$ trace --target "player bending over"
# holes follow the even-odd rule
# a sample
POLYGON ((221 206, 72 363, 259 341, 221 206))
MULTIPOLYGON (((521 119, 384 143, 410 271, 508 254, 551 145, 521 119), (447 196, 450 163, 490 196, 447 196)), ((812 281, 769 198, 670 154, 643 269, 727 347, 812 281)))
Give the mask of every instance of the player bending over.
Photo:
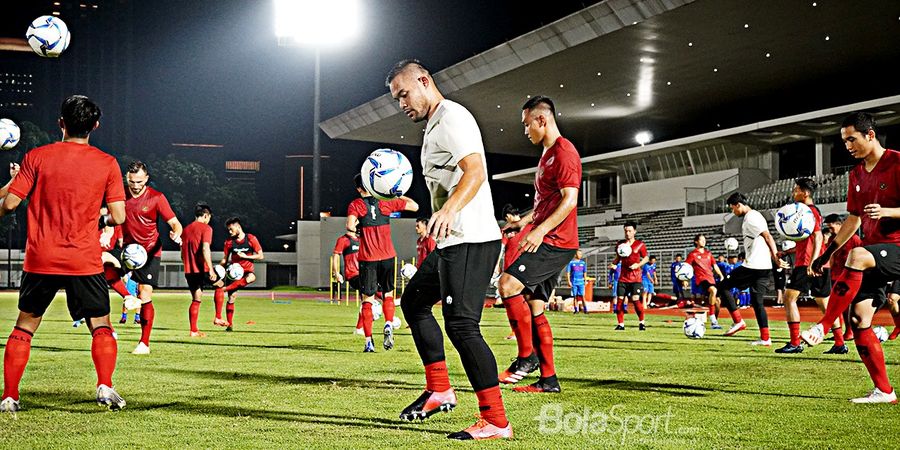
POLYGON ((264 253, 257 238, 253 235, 244 232, 239 218, 233 217, 226 220, 226 228, 230 237, 225 241, 223 258, 219 264, 223 266, 230 262, 239 264, 243 270, 243 276, 224 287, 217 287, 214 296, 216 314, 214 325, 226 327, 226 331, 233 331, 236 294, 238 290, 256 281, 256 277, 254 273, 254 261, 260 261, 264 259, 264 253), (227 305, 225 305, 226 315, 225 322, 221 317, 221 312, 226 292, 228 296, 227 305))

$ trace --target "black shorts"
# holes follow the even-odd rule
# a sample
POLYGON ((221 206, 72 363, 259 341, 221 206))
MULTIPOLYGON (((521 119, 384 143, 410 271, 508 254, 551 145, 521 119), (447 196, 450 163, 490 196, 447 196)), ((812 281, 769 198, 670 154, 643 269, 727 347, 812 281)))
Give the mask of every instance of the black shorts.
POLYGON ((752 294, 754 294, 759 298, 766 293, 766 287, 771 269, 752 269, 745 266, 741 266, 736 268, 721 282, 717 286, 719 292, 724 293, 734 288, 741 290, 749 288, 752 294))
POLYGON ((830 296, 831 290, 831 286, 830 269, 823 269, 823 276, 811 277, 807 274, 807 266, 798 266, 793 269, 791 273, 790 281, 787 286, 787 289, 795 290, 805 295, 810 295, 818 298, 822 298, 830 296))
POLYGON ((138 269, 132 271, 131 280, 141 285, 147 285, 153 288, 158 287, 158 280, 160 265, 160 257, 153 257, 148 259, 145 265, 138 269))
POLYGON ((786 283, 787 273, 786 269, 778 268, 773 268, 772 272, 774 284, 774 288, 777 290, 784 290, 786 287, 786 283))
POLYGON ((390 258, 385 260, 375 261, 359 261, 359 273, 361 292, 364 296, 373 296, 381 288, 381 292, 390 292, 394 290, 394 259, 390 258))
POLYGON ((207 287, 211 288, 214 287, 212 282, 209 279, 209 274, 207 271, 202 273, 187 273, 184 275, 188 285, 189 290, 193 292, 207 287))
POLYGON ((531 299, 547 301, 557 284, 561 272, 573 258, 576 250, 560 248, 545 243, 540 245, 535 253, 523 252, 513 263, 509 265, 505 272, 518 280, 524 285, 525 293, 530 294, 531 299))
POLYGON ((855 298, 854 303, 869 299, 873 299, 873 307, 879 308, 885 305, 886 299, 887 284, 892 281, 900 279, 900 247, 896 244, 874 244, 862 247, 872 254, 876 263, 875 267, 864 272, 861 287, 855 298))
POLYGON ((641 295, 643 287, 642 282, 631 283, 619 281, 617 285, 617 296, 629 298, 641 295))
POLYGON ((889 294, 896 295, 900 295, 900 280, 896 280, 892 282, 890 287, 887 292, 889 294))
POLYGON ((39 316, 43 316, 46 310, 60 289, 65 289, 68 309, 73 320, 103 317, 109 316, 110 310, 110 301, 108 287, 103 273, 94 275, 74 276, 37 274, 24 272, 22 278, 18 304, 19 310, 39 316))
POLYGON ((705 295, 709 293, 709 288, 715 286, 715 284, 710 282, 706 280, 702 280, 704 281, 700 281, 697 285, 699 290, 700 290, 701 294, 705 295))
POLYGON ((347 279, 346 281, 351 289, 357 290, 357 291, 361 289, 361 282, 360 284, 361 277, 358 275, 350 279, 347 279))

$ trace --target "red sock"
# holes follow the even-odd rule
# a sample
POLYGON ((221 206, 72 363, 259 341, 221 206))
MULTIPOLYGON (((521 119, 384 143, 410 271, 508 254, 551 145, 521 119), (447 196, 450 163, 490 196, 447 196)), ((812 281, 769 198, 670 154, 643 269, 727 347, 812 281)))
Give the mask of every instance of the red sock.
POLYGON ((140 313, 141 325, 141 335, 140 342, 141 342, 148 346, 154 318, 155 316, 155 310, 152 301, 141 305, 140 313))
POLYGON ((734 309, 736 310, 730 312, 730 315, 734 323, 736 324, 742 321, 743 320, 741 315, 738 309, 734 309))
POLYGON ((113 266, 105 265, 104 268, 104 274, 108 285, 116 292, 123 297, 131 295, 122 279, 118 269, 113 266))
POLYGON ((533 335, 533 342, 539 358, 540 366, 541 378, 546 378, 556 374, 555 370, 553 350, 553 337, 549 322, 544 314, 540 314, 532 319, 533 326, 534 330, 533 335))
POLYGON ((196 301, 192 301, 189 310, 189 319, 190 331, 195 333, 199 331, 198 326, 198 318, 201 302, 196 301))
POLYGON ((714 317, 716 316, 715 311, 715 306, 714 304, 710 304, 708 310, 708 314, 710 317, 714 317))
POLYGON ((4 389, 2 398, 12 397, 15 401, 19 399, 19 384, 25 370, 30 355, 31 343, 33 334, 20 328, 15 327, 9 337, 6 344, 4 355, 4 389))
POLYGON ((230 293, 231 292, 238 289, 246 286, 249 284, 244 277, 240 279, 236 280, 224 288, 225 291, 230 293))
POLYGON ((215 314, 215 318, 221 320, 222 318, 222 308, 225 300, 224 289, 220 288, 217 288, 214 293, 215 314))
POLYGON ((888 379, 883 350, 880 342, 870 327, 863 329, 858 329, 854 331, 856 346, 859 354, 868 371, 871 378, 876 388, 888 394, 894 391, 888 379))
POLYGON ((624 324, 624 300, 620 299, 618 300, 617 301, 617 309, 616 309, 618 324, 624 324))
POLYGON ((534 352, 534 347, 532 341, 532 317, 530 309, 522 295, 517 295, 503 300, 510 325, 516 336, 518 351, 518 357, 526 358, 534 352))
POLYGON ((356 329, 360 329, 363 328, 363 318, 361 310, 358 314, 358 319, 356 325, 356 329))
POLYGON ((636 301, 638 302, 634 302, 635 310, 637 315, 639 319, 639 321, 644 321, 644 306, 642 301, 636 301))
POLYGON ((499 386, 495 386, 490 388, 484 389, 476 392, 481 417, 486 421, 498 427, 503 428, 508 426, 509 422, 506 416, 504 406, 501 395, 501 391, 499 386))
POLYGON ((787 322, 789 330, 790 338, 790 344, 794 346, 800 345, 800 322, 791 322, 787 322))
POLYGON ((836 327, 831 330, 833 331, 832 332, 834 337, 834 345, 837 346, 841 346, 845 345, 845 343, 842 330, 840 327, 836 327))
POLYGON ((97 386, 101 384, 112 387, 112 376, 115 369, 117 356, 117 341, 111 328, 106 326, 102 326, 94 329, 92 333, 93 337, 91 349, 92 357, 97 375, 97 386))
POLYGON ((863 276, 863 272, 854 269, 846 268, 834 283, 832 290, 832 294, 829 300, 824 316, 818 323, 822 325, 823 329, 829 329, 837 318, 849 307, 853 299, 858 294, 863 276))
POLYGON ((372 336, 373 316, 372 308, 372 304, 369 302, 363 302, 361 314, 362 314, 364 335, 369 338, 373 337, 372 336))
POLYGON ((445 360, 440 361, 425 365, 426 390, 434 392, 442 392, 450 389, 451 387, 445 360))
POLYGON ((226 315, 226 320, 231 327, 234 323, 233 318, 234 317, 235 305, 235 304, 230 302, 225 305, 226 315))
POLYGON ((893 320, 895 327, 892 332, 889 336, 889 340, 895 340, 900 334, 900 314, 898 314, 893 316, 893 320))
POLYGON ((393 322, 395 313, 395 307, 394 300, 392 296, 387 296, 382 303, 382 307, 385 323, 389 323, 393 322))
POLYGON ((762 327, 764 328, 760 328, 760 339, 764 341, 766 341, 770 340, 770 329, 767 327, 762 327))

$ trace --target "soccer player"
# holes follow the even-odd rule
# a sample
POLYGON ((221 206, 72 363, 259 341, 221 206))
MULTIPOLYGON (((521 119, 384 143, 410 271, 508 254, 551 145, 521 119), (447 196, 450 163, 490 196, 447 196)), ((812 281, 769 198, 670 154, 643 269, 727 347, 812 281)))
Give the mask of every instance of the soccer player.
POLYGON ((418 238, 417 237, 416 248, 417 252, 416 267, 418 269, 429 254, 435 250, 436 246, 436 242, 433 237, 428 234, 427 226, 429 219, 428 217, 421 217, 416 220, 415 228, 418 238))
POLYGON ((145 164, 139 161, 133 161, 128 165, 126 177, 128 188, 128 194, 125 205, 126 209, 126 220, 123 226, 123 240, 125 245, 136 243, 144 247, 148 255, 148 261, 143 267, 132 271, 132 279, 138 283, 138 296, 141 301, 140 315, 141 323, 141 339, 132 354, 139 355, 150 354, 149 340, 156 312, 152 303, 152 292, 157 285, 162 249, 162 243, 156 221, 161 217, 169 226, 171 230, 169 234, 170 239, 177 243, 181 242, 180 238, 182 227, 165 196, 160 192, 147 185, 150 177, 149 171, 145 164))
POLYGON ((750 207, 746 198, 741 192, 735 192, 728 197, 727 202, 735 216, 743 218, 742 231, 745 259, 741 265, 734 268, 729 276, 718 287, 724 304, 730 313, 734 324, 724 335, 731 336, 745 329, 746 325, 736 307, 731 289, 735 287, 741 289, 749 288, 751 301, 760 331, 760 339, 751 343, 751 345, 771 346, 767 315, 763 304, 763 300, 769 275, 774 263, 784 268, 787 264, 778 257, 776 244, 768 229, 768 225, 762 214, 750 207))
POLYGON ((586 268, 586 262, 584 261, 582 251, 579 249, 576 250, 574 259, 566 267, 568 284, 571 289, 571 293, 574 298, 574 312, 576 315, 579 311, 579 302, 583 311, 586 315, 588 313, 584 299, 586 268))
POLYGON ((125 219, 125 194, 118 164, 113 157, 89 145, 89 134, 99 126, 100 108, 87 97, 74 95, 63 101, 59 123, 63 136, 62 141, 36 148, 26 153, 19 172, 5 190, 0 217, 12 212, 27 198, 28 225, 26 251, 18 305, 19 313, 15 326, 6 343, 4 351, 4 384, 0 412, 16 413, 20 408, 19 386, 31 353, 31 341, 42 320, 44 313, 60 289, 66 289, 68 311, 73 319, 85 318, 92 335, 91 354, 97 374, 96 401, 114 410, 123 408, 127 402, 113 389, 112 376, 116 366, 117 342, 109 319, 110 300, 103 272, 100 247, 97 242, 98 212, 103 201, 107 203, 110 213, 99 220, 101 226, 121 224, 125 219), (72 182, 72 175, 77 173, 77 182, 72 182))
MULTIPOLYGON (((845 269, 844 264, 851 250, 862 245, 862 241, 857 233, 853 233, 844 245, 834 252, 829 262, 830 270, 832 277, 832 286, 843 273, 845 269)), ((849 350, 844 341, 853 340, 853 336, 848 313, 850 308, 847 308, 842 311, 837 320, 846 322, 847 327, 846 334, 845 332, 839 340, 837 333, 832 348, 823 353, 830 354, 847 354, 849 350)), ((823 224, 830 232, 830 237, 826 245, 830 245, 840 232, 845 218, 839 214, 830 214, 824 218, 823 224)))
POLYGON ((721 281, 725 278, 715 261, 711 252, 705 248, 706 242, 706 237, 702 234, 697 234, 694 239, 695 249, 690 252, 685 262, 691 265, 694 273, 694 278, 701 293, 708 296, 709 317, 712 329, 721 329, 717 319, 720 308, 720 303, 717 294, 716 282, 714 277, 718 277, 721 281))
MULTIPOLYGON (((340 294, 340 285, 346 281, 353 290, 359 291, 360 287, 358 259, 358 255, 360 244, 358 237, 354 231, 347 230, 344 234, 339 237, 336 241, 331 260, 331 271, 332 275, 338 284, 338 297, 340 294), (343 262, 343 275, 341 272, 342 260, 343 262)), ((358 318, 354 334, 364 335, 363 326, 363 320, 362 310, 358 314, 358 318)))
POLYGON ((196 204, 194 211, 195 220, 184 228, 181 237, 182 241, 181 248, 181 257, 184 267, 184 272, 192 300, 189 310, 189 337, 206 337, 205 333, 200 332, 198 326, 198 317, 202 299, 204 285, 211 285, 219 281, 213 267, 211 252, 211 244, 213 231, 209 224, 212 216, 211 208, 206 204, 201 202, 196 204))
POLYGON ((683 286, 682 281, 677 278, 676 272, 678 268, 683 262, 683 254, 676 254, 673 261, 670 266, 670 275, 672 283, 673 289, 673 293, 678 301, 684 298, 683 286))
POLYGON ((617 256, 610 265, 611 269, 615 268, 616 264, 621 263, 621 272, 618 280, 616 296, 617 297, 616 308, 618 322, 614 330, 619 331, 625 330, 624 319, 626 301, 630 300, 639 319, 639 330, 643 331, 647 329, 644 320, 644 308, 641 300, 642 282, 642 266, 649 261, 647 249, 643 242, 635 238, 637 224, 633 222, 626 222, 623 227, 625 239, 617 242, 617 246, 625 244, 629 245, 632 250, 628 257, 617 256))
MULTIPOLYGON (((118 257, 112 253, 119 253, 122 246, 122 230, 120 226, 104 226, 98 230, 99 236, 99 243, 102 251, 101 255, 104 271, 104 275, 108 285, 123 298, 122 313, 119 323, 124 324, 127 320, 127 309, 125 305, 129 300, 134 298, 122 280, 122 272, 121 263, 118 257)), ((103 217, 109 214, 108 208, 105 205, 101 207, 99 217, 103 217)), ((75 321, 72 325, 76 327, 81 324, 83 319, 75 321)), ((135 313, 135 323, 139 323, 139 313, 135 313)))
POLYGON ((897 396, 888 379, 882 345, 871 329, 873 315, 886 301, 885 289, 888 282, 900 279, 900 182, 900 153, 883 147, 877 138, 875 117, 861 111, 849 115, 842 121, 840 134, 850 155, 861 161, 850 173, 847 200, 848 215, 839 232, 820 257, 813 261, 811 268, 815 274, 822 274, 822 268, 836 250, 842 247, 860 227, 863 233, 862 245, 850 251, 841 274, 834 284, 832 295, 824 317, 810 329, 801 333, 801 338, 810 346, 820 344, 824 338, 824 326, 830 326, 843 310, 852 304, 851 324, 858 352, 875 386, 871 393, 863 397, 851 399, 855 403, 897 403, 897 396))
MULTIPOLYGON (((812 295, 820 306, 827 304, 830 293, 830 279, 827 268, 822 275, 814 278, 809 264, 818 257, 823 249, 824 240, 821 227, 822 217, 818 208, 814 203, 813 196, 818 184, 810 178, 802 177, 796 179, 791 194, 794 201, 802 203, 809 207, 813 214, 815 221, 812 234, 808 237, 798 242, 791 251, 795 254, 794 266, 784 295, 785 309, 790 338, 789 342, 774 352, 787 354, 800 353, 804 350, 800 338, 800 313, 797 305, 797 301, 801 293, 812 295)), ((836 344, 843 339, 839 321, 835 321, 835 330, 836 344)))
POLYGON ((428 225, 429 233, 437 240, 437 249, 427 257, 404 291, 401 305, 425 370, 426 391, 400 414, 401 419, 426 418, 440 411, 447 411, 456 406, 457 401, 448 376, 441 329, 432 313, 435 298, 441 298, 445 329, 450 340, 458 351, 465 371, 478 399, 479 419, 465 430, 447 435, 452 439, 478 439, 511 438, 513 434, 502 400, 494 355, 481 334, 479 326, 487 287, 500 250, 500 232, 493 217, 493 208, 481 133, 473 116, 465 107, 443 97, 429 72, 417 60, 405 60, 396 64, 387 77, 391 94, 405 114, 416 123, 427 119, 422 148, 423 175, 430 192, 433 212, 428 225))
POLYGON ((655 285, 659 283, 657 275, 656 257, 652 255, 649 256, 648 263, 642 266, 642 286, 643 290, 642 295, 642 300, 644 309, 648 308, 650 301, 655 294, 655 285))
POLYGON ((239 218, 231 217, 225 223, 229 238, 225 240, 223 255, 220 265, 225 266, 230 262, 239 264, 244 272, 242 277, 223 287, 218 287, 214 294, 216 313, 213 325, 224 326, 228 332, 233 332, 236 295, 238 290, 256 281, 256 277, 254 273, 254 261, 260 261, 264 259, 264 253, 256 236, 244 232, 239 218), (228 296, 226 308, 226 321, 221 320, 221 311, 226 292, 228 296))
POLYGON ((394 261, 396 254, 391 237, 390 220, 390 213, 403 211, 414 212, 418 211, 418 204, 410 198, 403 196, 387 201, 379 200, 366 191, 363 186, 361 177, 358 173, 354 178, 356 189, 360 197, 352 201, 348 207, 346 229, 356 231, 360 238, 359 264, 361 289, 363 296, 362 310, 365 339, 364 352, 375 352, 372 336, 373 317, 372 306, 375 301, 375 295, 380 286, 383 296, 382 306, 385 323, 383 330, 383 349, 390 350, 394 347, 393 324, 395 310, 394 295, 394 261))

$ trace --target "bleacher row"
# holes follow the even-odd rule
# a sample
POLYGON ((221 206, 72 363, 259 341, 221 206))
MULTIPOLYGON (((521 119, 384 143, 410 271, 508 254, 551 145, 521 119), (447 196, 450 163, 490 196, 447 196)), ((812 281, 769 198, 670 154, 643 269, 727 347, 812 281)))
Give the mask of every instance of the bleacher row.
MULTIPOLYGON (((774 183, 763 186, 745 194, 752 206, 756 209, 776 209, 792 201, 791 192, 794 185, 794 179, 776 180, 774 183)), ((819 204, 844 202, 846 199, 847 187, 849 179, 849 173, 839 175, 827 174, 812 177, 819 185, 814 197, 819 204)))

